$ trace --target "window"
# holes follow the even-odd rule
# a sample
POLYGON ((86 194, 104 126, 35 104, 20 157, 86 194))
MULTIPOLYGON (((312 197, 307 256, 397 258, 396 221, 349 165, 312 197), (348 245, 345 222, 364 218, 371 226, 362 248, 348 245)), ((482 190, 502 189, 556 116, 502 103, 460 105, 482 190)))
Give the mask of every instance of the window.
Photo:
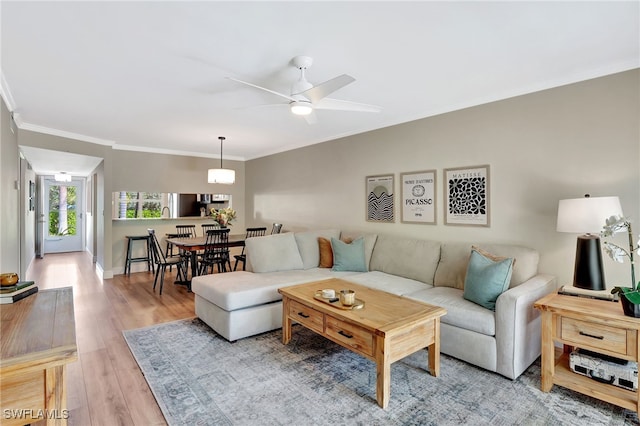
POLYGON ((117 208, 114 209, 114 218, 160 218, 162 215, 162 210, 166 205, 166 199, 165 194, 153 192, 127 192, 123 191, 114 193, 114 204, 117 208))
POLYGON ((55 185, 50 187, 49 194, 49 226, 48 232, 49 236, 53 236, 76 235, 76 186, 55 185))

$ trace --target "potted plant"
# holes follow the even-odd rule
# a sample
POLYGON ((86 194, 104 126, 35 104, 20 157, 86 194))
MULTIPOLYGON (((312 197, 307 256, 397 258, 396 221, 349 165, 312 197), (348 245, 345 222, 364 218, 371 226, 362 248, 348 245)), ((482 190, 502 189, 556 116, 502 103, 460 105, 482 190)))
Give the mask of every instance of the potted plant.
POLYGON ((631 287, 616 286, 610 292, 614 294, 619 294, 620 299, 625 315, 640 318, 640 282, 636 281, 635 272, 634 253, 640 254, 640 239, 634 246, 631 222, 627 219, 620 216, 612 216, 608 218, 601 234, 602 237, 610 237, 619 232, 627 230, 629 248, 628 250, 616 244, 609 242, 604 242, 604 251, 608 254, 610 258, 619 263, 624 263, 625 257, 629 259, 631 272, 631 287))
POLYGON ((231 222, 236 218, 236 211, 230 207, 219 209, 211 208, 210 214, 214 221, 218 223, 221 228, 226 228, 227 226, 231 226, 231 222))

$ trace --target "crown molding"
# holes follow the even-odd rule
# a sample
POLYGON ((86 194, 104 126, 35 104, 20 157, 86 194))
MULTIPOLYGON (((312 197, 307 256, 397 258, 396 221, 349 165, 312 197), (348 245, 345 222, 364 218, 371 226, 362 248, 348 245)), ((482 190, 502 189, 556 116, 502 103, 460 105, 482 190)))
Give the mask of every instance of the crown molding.
POLYGON ((14 112, 16 108, 15 100, 12 95, 7 82, 5 78, 4 72, 0 70, 0 95, 5 102, 10 112, 14 112))
MULTIPOLYGON (((115 144, 112 148, 115 150, 142 152, 171 155, 188 156, 192 157, 209 158, 219 159, 220 155, 216 154, 197 152, 183 151, 167 149, 147 147, 115 144)), ((245 157, 229 156, 225 154, 222 159, 226 160, 241 161, 246 161, 245 157)))
POLYGON ((115 142, 108 140, 71 132, 61 130, 33 124, 24 122, 19 124, 19 128, 22 130, 27 130, 50 135, 57 136, 80 141, 102 145, 111 146, 115 145, 115 142))

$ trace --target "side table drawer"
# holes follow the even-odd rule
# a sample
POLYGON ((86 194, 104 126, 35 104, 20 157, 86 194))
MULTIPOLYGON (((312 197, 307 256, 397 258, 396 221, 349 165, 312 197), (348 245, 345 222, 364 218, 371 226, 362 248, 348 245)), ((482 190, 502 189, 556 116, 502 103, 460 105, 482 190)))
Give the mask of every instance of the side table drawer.
POLYGON ((323 322, 324 316, 321 312, 297 302, 292 299, 289 303, 289 310, 288 314, 290 318, 317 332, 323 333, 324 329, 324 325, 323 322))
POLYGON ((563 317, 561 320, 561 338, 569 341, 576 342, 579 346, 582 344, 599 348, 605 348, 610 351, 625 355, 629 354, 627 348, 627 333, 625 329, 618 328, 600 324, 563 317))
POLYGON ((340 342, 358 352, 371 356, 373 356, 373 335, 367 330, 361 327, 327 316, 326 321, 326 329, 325 334, 340 342))

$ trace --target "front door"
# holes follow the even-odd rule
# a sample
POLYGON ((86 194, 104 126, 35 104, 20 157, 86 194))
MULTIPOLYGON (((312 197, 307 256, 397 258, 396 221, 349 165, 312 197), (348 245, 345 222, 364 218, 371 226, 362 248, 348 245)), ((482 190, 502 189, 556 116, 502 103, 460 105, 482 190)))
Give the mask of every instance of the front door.
POLYGON ((77 251, 83 251, 83 211, 82 206, 83 182, 74 180, 70 182, 58 182, 52 179, 45 179, 43 215, 46 223, 44 235, 44 253, 53 253, 77 251))

